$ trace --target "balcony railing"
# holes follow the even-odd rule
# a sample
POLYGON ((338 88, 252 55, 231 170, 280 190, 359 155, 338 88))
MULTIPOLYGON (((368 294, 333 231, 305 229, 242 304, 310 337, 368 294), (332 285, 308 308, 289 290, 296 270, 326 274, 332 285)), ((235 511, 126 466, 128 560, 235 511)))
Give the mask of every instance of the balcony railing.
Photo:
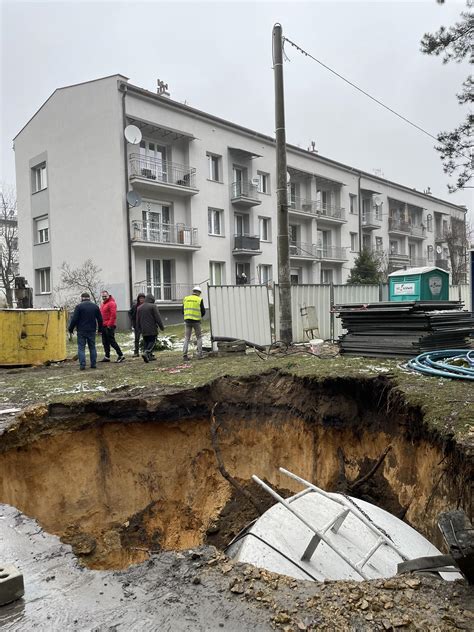
POLYGON ((141 156, 133 153, 130 157, 130 176, 138 176, 152 181, 185 187, 196 188, 196 169, 191 167, 168 161, 163 161, 156 159, 141 156))
POLYGON ((186 284, 160 283, 148 282, 144 281, 143 283, 134 283, 134 290, 135 296, 139 293, 149 294, 151 292, 157 301, 172 302, 181 302, 184 297, 192 293, 192 285, 186 284))
POLYGON ((426 227, 421 225, 415 225, 411 224, 410 227, 410 235, 417 237, 425 238, 426 236, 426 227))
POLYGON ((446 241, 447 231, 440 230, 436 230, 435 235, 435 241, 438 242, 442 242, 446 241))
POLYGON ((296 242, 290 242, 289 251, 290 249, 290 257, 305 257, 313 259, 328 260, 346 260, 347 258, 346 252, 347 248, 343 247, 329 246, 320 246, 315 244, 296 242))
POLYGON ((131 227, 131 237, 132 241, 143 241, 152 243, 183 246, 191 246, 198 247, 198 228, 187 227, 183 224, 174 224, 133 221, 131 227))
POLYGON ((409 265, 412 267, 425 267, 427 264, 427 260, 426 258, 414 257, 410 257, 409 260, 409 265))
POLYGON ((441 259, 436 259, 435 262, 435 266, 439 268, 443 269, 447 271, 449 270, 449 264, 448 259, 443 258, 441 259))
POLYGON ((363 212, 362 215, 362 227, 366 227, 364 226, 371 227, 380 227, 381 225, 381 218, 377 217, 376 213, 370 212, 363 212))
POLYGON ((347 258, 346 252, 347 248, 346 247, 326 246, 316 246, 316 258, 324 260, 346 260, 347 258))
POLYGON ((234 235, 234 250, 260 251, 260 239, 258 236, 242 235, 234 235))
POLYGON ((410 234, 410 229, 411 225, 407 222, 405 221, 392 218, 389 218, 389 231, 400 232, 410 234))
POLYGON ((324 204, 321 202, 303 198, 296 196, 292 196, 289 201, 289 210, 306 213, 310 215, 321 216, 324 218, 332 219, 342 221, 346 220, 344 208, 334 205, 324 204))
POLYGON ((248 198, 252 200, 258 200, 258 187, 257 185, 247 181, 241 181, 237 182, 233 182, 231 185, 231 199, 248 198))

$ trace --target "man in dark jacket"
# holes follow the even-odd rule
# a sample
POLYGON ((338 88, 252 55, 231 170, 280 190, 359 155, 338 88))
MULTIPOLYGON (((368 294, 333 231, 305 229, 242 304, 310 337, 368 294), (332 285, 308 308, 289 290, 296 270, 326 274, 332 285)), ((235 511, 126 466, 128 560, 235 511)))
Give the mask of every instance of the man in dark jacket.
POLYGON ((140 305, 144 303, 145 299, 145 294, 139 293, 137 297, 136 301, 128 312, 134 332, 134 357, 139 357, 139 348, 140 332, 137 327, 136 319, 137 310, 140 305))
POLYGON ((81 294, 81 302, 76 306, 68 328, 71 335, 76 327, 77 331, 78 357, 81 371, 86 369, 86 360, 85 347, 87 342, 89 350, 91 368, 96 368, 97 354, 95 341, 96 329, 101 333, 103 326, 103 319, 99 308, 95 303, 91 302, 89 293, 85 292, 81 294))
POLYGON ((137 328, 143 336, 144 344, 144 352, 142 355, 143 360, 147 363, 151 360, 155 360, 153 352, 156 342, 158 331, 158 327, 164 332, 163 323, 158 309, 155 303, 155 299, 152 294, 148 294, 145 299, 145 302, 138 307, 136 315, 136 320, 137 328))

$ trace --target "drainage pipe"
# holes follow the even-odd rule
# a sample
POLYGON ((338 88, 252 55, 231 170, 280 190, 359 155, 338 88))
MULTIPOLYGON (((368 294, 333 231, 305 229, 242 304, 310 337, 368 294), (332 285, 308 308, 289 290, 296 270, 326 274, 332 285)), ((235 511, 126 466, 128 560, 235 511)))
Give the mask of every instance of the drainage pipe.
POLYGON ((426 375, 448 378, 461 379, 474 381, 474 350, 464 349, 456 349, 454 350, 445 350, 425 352, 408 361, 407 366, 426 375), (467 363, 468 367, 451 364, 455 360, 459 360, 467 363))

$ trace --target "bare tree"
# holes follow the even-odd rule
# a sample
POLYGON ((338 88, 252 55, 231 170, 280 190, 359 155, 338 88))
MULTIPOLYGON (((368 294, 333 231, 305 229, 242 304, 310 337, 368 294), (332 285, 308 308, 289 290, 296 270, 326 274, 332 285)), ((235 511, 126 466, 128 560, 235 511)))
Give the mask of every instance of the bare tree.
POLYGON ((62 263, 61 268, 60 285, 55 290, 56 297, 54 302, 60 304, 65 307, 70 307, 77 302, 78 295, 83 292, 88 292, 95 303, 99 303, 100 291, 103 286, 103 282, 100 277, 102 270, 93 263, 92 259, 87 259, 80 267, 73 268, 66 262, 62 263), (65 292, 66 297, 62 297, 65 292))
POLYGON ((469 240, 471 232, 471 228, 466 224, 465 220, 461 219, 452 218, 450 227, 444 238, 448 247, 451 272, 451 281, 452 285, 458 285, 467 282, 467 266, 468 268, 467 254, 469 246, 469 240))
POLYGON ((385 251, 376 251, 374 254, 378 264, 379 276, 381 283, 388 283, 388 275, 390 272, 389 252, 385 251))
POLYGON ((18 237, 17 208, 16 195, 14 187, 6 185, 2 185, 0 193, 0 288, 5 297, 8 307, 13 307, 13 301, 14 279, 18 272, 19 255, 18 250, 18 237))

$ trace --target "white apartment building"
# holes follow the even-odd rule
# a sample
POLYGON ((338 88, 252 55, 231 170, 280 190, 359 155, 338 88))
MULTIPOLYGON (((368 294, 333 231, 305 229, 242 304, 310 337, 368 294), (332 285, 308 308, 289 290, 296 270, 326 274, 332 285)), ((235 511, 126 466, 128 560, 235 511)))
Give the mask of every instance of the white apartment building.
MULTIPOLYGON (((54 291, 63 261, 77 268, 89 258, 102 269, 101 277, 122 310, 127 309, 138 291, 153 292, 164 311, 174 309, 194 284, 234 284, 243 271, 250 283, 277 282, 277 218, 275 142, 272 138, 130 84, 125 76, 116 75, 56 90, 14 139, 18 203, 21 272, 34 287, 35 307, 54 304, 54 291), (142 140, 137 144, 128 143, 123 134, 129 124, 141 129, 142 140), (127 204, 127 192, 135 191, 142 203, 134 207, 127 204)), ((448 252, 444 237, 454 219, 464 222, 465 208, 288 144, 287 153, 290 200, 289 214, 291 279, 293 283, 344 283, 361 247, 384 251, 392 269, 429 264, 449 269, 448 252)))

